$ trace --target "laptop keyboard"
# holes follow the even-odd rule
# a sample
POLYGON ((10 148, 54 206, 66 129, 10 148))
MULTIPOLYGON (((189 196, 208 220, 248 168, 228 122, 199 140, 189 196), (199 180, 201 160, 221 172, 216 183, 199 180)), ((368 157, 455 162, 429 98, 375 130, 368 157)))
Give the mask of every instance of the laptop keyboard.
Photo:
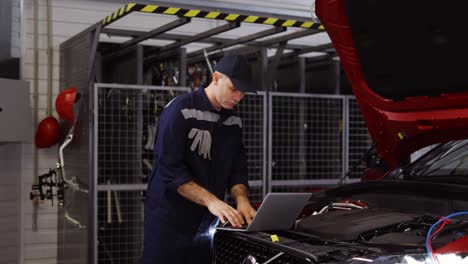
POLYGON ((223 225, 222 226, 222 227, 226 227, 234 229, 246 229, 248 226, 248 224, 244 224, 240 227, 238 227, 232 226, 229 222, 223 225))

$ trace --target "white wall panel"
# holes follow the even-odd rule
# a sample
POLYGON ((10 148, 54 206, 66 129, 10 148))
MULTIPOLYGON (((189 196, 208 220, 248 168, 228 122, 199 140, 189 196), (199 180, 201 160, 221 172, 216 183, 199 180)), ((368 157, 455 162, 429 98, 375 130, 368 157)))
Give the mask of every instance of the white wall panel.
POLYGON ((21 30, 20 25, 20 0, 12 0, 12 20, 11 41, 11 56, 17 58, 21 56, 21 47, 20 34, 21 30))
MULTIPOLYGON (((57 224, 58 226, 56 215, 46 215, 41 217, 40 217, 37 222, 37 225, 42 229, 46 229, 52 230, 57 229, 57 224)), ((25 217, 24 219, 24 223, 25 227, 30 227, 26 229, 32 230, 31 229, 33 222, 32 215, 28 215, 31 217, 25 217)))
POLYGON ((0 262, 5 263, 17 263, 20 257, 21 243, 21 224, 20 224, 22 215, 20 206, 21 202, 21 145, 18 143, 5 143, 0 145, 0 188, 0 233, 2 238, 0 241, 0 262))
POLYGON ((24 261, 24 264, 56 264, 57 262, 56 256, 52 258, 48 258, 34 259, 24 261))
MULTIPOLYGON (((32 81, 34 76, 33 77, 34 69, 33 64, 25 64, 27 63, 23 64, 24 68, 23 69, 23 79, 32 81)), ((45 64, 40 64, 38 70, 38 76, 39 80, 47 80, 47 65, 45 64)), ((54 80, 58 80, 58 72, 59 68, 58 65, 54 65, 56 66, 53 66, 53 78, 54 80)))
POLYGON ((25 261, 31 261, 35 263, 39 260, 41 259, 48 258, 55 258, 56 260, 57 254, 56 243, 44 243, 40 244, 28 244, 24 251, 24 257, 25 261))
POLYGON ((33 245, 38 245, 46 243, 57 243, 57 232, 53 229, 57 227, 52 227, 52 228, 44 230, 42 230, 38 232, 28 232, 25 237, 24 239, 25 243, 27 243, 33 245))

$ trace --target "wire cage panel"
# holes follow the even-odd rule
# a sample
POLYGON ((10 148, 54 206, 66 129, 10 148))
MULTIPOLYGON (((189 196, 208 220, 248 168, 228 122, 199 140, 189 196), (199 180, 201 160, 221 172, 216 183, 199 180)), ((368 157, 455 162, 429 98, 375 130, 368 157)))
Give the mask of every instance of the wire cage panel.
POLYGON ((271 154, 271 185, 301 185, 303 180, 339 179, 343 172, 343 140, 342 136, 343 130, 343 97, 303 94, 273 93, 271 97, 271 154))
MULTIPOLYGON (((95 185, 97 191, 96 214, 97 263, 139 263, 143 237, 143 217, 144 191, 146 187, 146 180, 152 170, 154 139, 158 117, 164 106, 176 96, 190 91, 190 89, 146 86, 103 84, 97 84, 95 93, 96 123, 97 161, 95 185), (120 217, 117 209, 120 208, 120 217)), ((243 139, 248 157, 250 192, 250 199, 255 203, 263 200, 265 189, 266 157, 265 151, 266 143, 265 133, 266 125, 265 94, 249 95, 238 106, 237 111, 243 122, 243 139)))
MULTIPOLYGON (((246 95, 236 110, 243 122, 243 140, 248 156, 250 198, 253 203, 259 204, 267 191, 280 192, 309 192, 333 185, 343 176, 345 167, 357 159, 370 144, 369 137, 354 97, 275 93, 267 97, 264 92, 257 95, 246 95), (267 179, 267 169, 271 170, 271 178, 267 179), (270 126, 266 123, 269 114, 270 126)), ((96 198, 95 219, 96 251, 97 263, 139 263, 141 255, 143 237, 144 195, 146 180, 152 170, 154 139, 158 117, 164 106, 176 96, 187 93, 191 89, 148 86, 97 84, 95 92, 95 117, 96 153, 95 182, 96 198)), ((361 172, 355 172, 352 176, 359 177, 361 172)), ((233 203, 233 199, 227 195, 227 201, 233 203)))
POLYGON ((143 237, 144 199, 147 179, 152 171, 154 139, 158 117, 165 105, 175 97, 189 92, 190 88, 124 85, 108 84, 97 84, 95 92, 95 136, 97 157, 95 171, 95 183, 96 197, 95 220, 96 224, 95 235, 97 243, 96 250, 96 263, 140 263, 143 237))
MULTIPOLYGON (((266 160, 266 111, 265 94, 260 92, 256 95, 245 95, 243 99, 236 108, 236 111, 242 121, 243 129, 243 143, 247 153, 248 171, 249 187, 250 185, 249 198, 252 202, 262 202, 265 192, 266 160)), ((231 196, 227 194, 227 201, 233 203, 231 196)))
POLYGON ((144 195, 143 191, 110 191, 99 191, 97 201, 98 205, 97 228, 98 235, 97 242, 98 251, 97 258, 99 264, 119 264, 140 263, 143 243, 143 223, 144 195))
POLYGON ((167 103, 171 101, 174 97, 188 92, 189 88, 143 87, 139 89, 105 85, 99 87, 97 93, 98 137, 97 141, 98 147, 98 184, 137 184, 146 183, 147 178, 151 172, 153 160, 154 138, 159 114, 167 103))
POLYGON ((361 158, 367 151, 372 145, 372 140, 369 133, 366 125, 361 113, 359 106, 355 97, 350 96, 345 99, 348 100, 348 160, 348 168, 351 168, 357 161, 359 164, 351 173, 350 178, 359 178, 362 176, 363 172, 367 166, 366 166, 365 162, 358 162, 361 158))

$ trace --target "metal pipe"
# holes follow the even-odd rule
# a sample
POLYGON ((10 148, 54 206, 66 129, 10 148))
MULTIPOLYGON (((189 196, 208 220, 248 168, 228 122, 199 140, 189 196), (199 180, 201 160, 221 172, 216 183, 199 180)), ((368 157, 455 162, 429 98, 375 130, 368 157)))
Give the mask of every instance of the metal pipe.
MULTIPOLYGON (((60 146, 59 151, 59 160, 61 165, 62 175, 63 180, 67 185, 67 186, 71 188, 75 191, 79 191, 84 193, 88 193, 88 190, 80 188, 79 184, 76 179, 77 178, 73 177, 69 179, 66 177, 64 160, 63 151, 71 142, 73 139, 73 132, 74 124, 71 129, 71 133, 68 134, 63 144, 60 146)), ((75 118, 75 122, 76 124, 76 120, 75 118)))
MULTIPOLYGON (((135 38, 129 40, 123 43, 115 50, 105 51, 106 55, 111 57, 123 55, 128 48, 148 39, 152 38, 158 35, 171 30, 186 24, 192 20, 190 18, 182 17, 177 19, 159 27, 143 34, 135 38)), ((99 26, 102 24, 98 24, 99 26)))
MULTIPOLYGON (((286 31, 286 27, 275 27, 270 29, 262 31, 249 35, 244 36, 219 45, 216 45, 206 48, 206 52, 211 52, 216 50, 220 50, 226 48, 239 44, 242 44, 248 42, 252 40, 261 38, 265 37, 286 31)), ((202 49, 186 54, 190 57, 194 57, 199 56, 204 57, 203 54, 203 49, 202 49)))
POLYGON ((52 47, 51 18, 50 10, 51 8, 51 4, 50 0, 46 0, 47 28, 47 43, 48 41, 47 50, 48 60, 47 64, 48 70, 48 77, 47 98, 47 116, 51 116, 52 114, 52 79, 53 75, 52 68, 53 51, 52 47))
MULTIPOLYGON (((33 138, 34 138, 36 129, 37 131, 38 121, 38 2, 34 1, 34 32, 33 51, 34 55, 33 78, 33 93, 34 115, 34 125, 33 138)), ((33 185, 38 185, 38 150, 34 143, 33 145, 34 149, 33 154, 33 185)), ((32 226, 33 232, 38 232, 37 219, 38 198, 36 197, 33 201, 32 226)))
MULTIPOLYGON (((185 36, 181 39, 173 43, 159 48, 159 47, 148 49, 147 53, 155 53, 150 56, 146 56, 145 63, 150 63, 156 60, 162 60, 166 59, 174 54, 170 51, 190 43, 204 40, 212 36, 231 30, 240 26, 240 22, 230 22, 232 23, 225 24, 221 26, 213 28, 207 31, 202 32, 198 34, 190 36, 185 36)), ((225 40, 224 42, 229 42, 225 40)))
MULTIPOLYGON (((187 35, 171 33, 163 33, 151 38, 151 39, 166 40, 176 41, 172 44, 176 44, 179 42, 185 42, 189 43, 196 42, 204 43, 217 44, 229 43, 233 39, 218 37, 206 37, 199 39, 200 35, 195 35, 191 36, 187 35)), ((147 33, 143 31, 131 30, 127 30, 111 28, 104 28, 101 33, 111 36, 117 36, 130 37, 134 38, 142 35, 147 33)), ((258 47, 273 47, 277 46, 279 42, 283 41, 285 38, 280 36, 281 40, 271 38, 267 40, 263 41, 255 40, 249 41, 244 43, 244 45, 258 47)), ((305 48, 309 48, 314 47, 309 45, 287 44, 286 49, 300 50, 305 48)), ((161 47, 155 47, 148 50, 149 53, 157 51, 160 51, 161 47)), ((291 39, 301 37, 296 34, 292 35, 286 35, 291 39)), ((159 54, 158 57, 164 56, 163 54, 159 54)), ((199 33, 201 34, 207 34, 206 33, 199 33)), ((151 57, 148 59, 151 60, 151 57)))
POLYGON ((69 215, 68 211, 65 211, 64 217, 67 221, 69 223, 79 229, 85 229, 86 227, 87 226, 83 225, 77 220, 69 215))
POLYGON ((206 51, 207 50, 203 50, 204 56, 208 67, 211 74, 212 76, 213 74, 213 69, 208 57, 208 55, 206 51))

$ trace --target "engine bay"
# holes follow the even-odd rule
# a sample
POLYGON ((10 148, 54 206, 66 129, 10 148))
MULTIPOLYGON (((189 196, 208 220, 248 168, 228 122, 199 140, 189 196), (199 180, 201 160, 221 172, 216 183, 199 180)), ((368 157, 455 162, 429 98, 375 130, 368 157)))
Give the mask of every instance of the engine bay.
MULTIPOLYGON (((354 264, 375 263, 383 264, 408 263, 432 263, 428 253, 442 257, 449 256, 468 259, 468 202, 466 198, 466 187, 414 182, 375 181, 348 185, 318 193, 312 197, 301 215, 290 230, 280 231, 244 233, 238 232, 216 232, 215 237, 215 250, 216 263, 240 263, 299 264, 306 263, 335 264, 350 263, 354 264), (247 261, 246 257, 256 258, 256 261, 247 261), (272 236, 278 236, 274 242, 272 236)), ((450 260, 442 263, 458 263, 450 260)))
MULTIPOLYGON (((415 213, 383 208, 372 208, 362 201, 342 201, 335 203, 331 203, 311 215, 297 221, 294 229, 297 232, 304 233, 327 240, 354 243, 380 249, 386 252, 425 252, 426 238, 428 232, 432 225, 438 221, 442 216, 415 213)), ((467 236, 468 234, 468 222, 461 220, 454 220, 438 234, 432 244, 437 248, 467 236)))

